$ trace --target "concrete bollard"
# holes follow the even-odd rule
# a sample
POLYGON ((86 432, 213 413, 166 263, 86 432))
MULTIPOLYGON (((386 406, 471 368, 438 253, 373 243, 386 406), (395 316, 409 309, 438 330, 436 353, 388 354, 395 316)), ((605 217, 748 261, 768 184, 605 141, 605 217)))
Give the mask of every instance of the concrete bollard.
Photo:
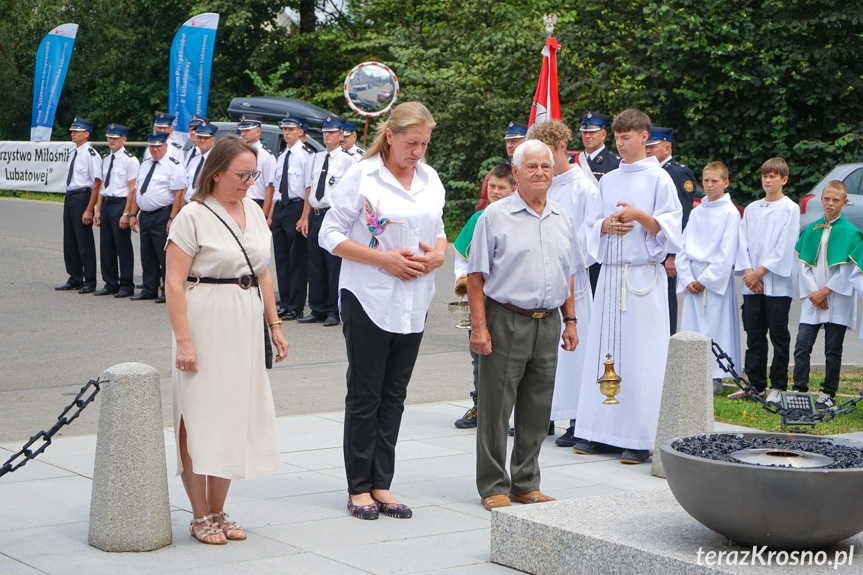
POLYGON ((658 445, 669 438, 704 433, 712 433, 714 420, 712 382, 712 363, 713 359, 711 339, 696 332, 680 332, 670 338, 659 418, 651 470, 653 476, 665 478, 658 445))
POLYGON ((150 551, 172 544, 172 533, 161 408, 160 379, 158 370, 142 363, 121 363, 104 371, 104 378, 110 380, 102 389, 91 503, 88 541, 91 546, 110 552, 150 551))

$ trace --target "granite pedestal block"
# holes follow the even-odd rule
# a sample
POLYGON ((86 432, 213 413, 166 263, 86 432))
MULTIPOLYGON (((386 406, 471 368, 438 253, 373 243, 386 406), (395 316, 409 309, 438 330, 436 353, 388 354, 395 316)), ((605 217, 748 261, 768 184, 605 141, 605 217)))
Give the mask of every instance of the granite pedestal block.
POLYGON ((836 571, 845 574, 863 573, 863 537, 858 535, 833 546, 804 553, 780 553, 731 545, 725 538, 701 525, 680 507, 667 488, 652 491, 627 493, 512 507, 493 511, 491 523, 491 561, 535 575, 680 574, 691 575, 728 573, 761 575, 787 573, 806 575, 836 571))
POLYGON ((696 332, 680 332, 670 338, 655 446, 652 461, 651 473, 657 477, 665 477, 658 447, 661 442, 669 438, 713 432, 713 422, 712 363, 713 359, 711 339, 696 332))
POLYGON ((171 545, 172 534, 162 420, 159 371, 147 365, 138 363, 124 363, 110 367, 102 376, 110 381, 102 387, 101 401, 92 489, 88 543, 94 547, 111 552, 148 551, 171 545))

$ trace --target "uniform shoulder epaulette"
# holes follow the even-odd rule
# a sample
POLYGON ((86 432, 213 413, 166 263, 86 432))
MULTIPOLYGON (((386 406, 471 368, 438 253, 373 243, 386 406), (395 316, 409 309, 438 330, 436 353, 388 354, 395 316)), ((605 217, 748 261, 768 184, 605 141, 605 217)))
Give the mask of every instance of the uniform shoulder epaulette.
POLYGON ((129 150, 124 149, 124 152, 126 156, 131 158, 135 156, 128 151, 129 150))
POLYGON ((306 152, 311 154, 315 154, 316 152, 312 147, 307 144, 305 144, 304 143, 303 148, 306 152))
POLYGON ((342 150, 344 153, 350 156, 353 156, 354 154, 354 153, 348 150, 342 150))
POLYGON ((171 161, 177 165, 180 165, 180 161, 178 160, 172 156, 169 157, 170 161, 171 161))
POLYGON ((102 155, 101 154, 101 158, 106 158, 112 153, 109 151, 102 155))
POLYGON ((262 144, 261 146, 263 150, 271 154, 271 155, 273 154, 271 150, 266 146, 262 144))
POLYGON ((89 153, 93 156, 98 156, 98 153, 91 147, 87 149, 89 150, 89 153))
POLYGON ((182 149, 182 146, 180 145, 176 142, 171 142, 171 145, 175 146, 177 148, 182 149))

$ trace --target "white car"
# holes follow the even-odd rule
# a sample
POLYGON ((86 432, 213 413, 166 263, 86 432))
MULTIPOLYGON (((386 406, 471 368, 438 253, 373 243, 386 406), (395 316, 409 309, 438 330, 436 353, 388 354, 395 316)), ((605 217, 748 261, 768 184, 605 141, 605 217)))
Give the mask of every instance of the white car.
POLYGON ((800 198, 798 202, 801 211, 800 226, 801 231, 811 223, 824 216, 820 200, 821 193, 828 182, 834 180, 838 180, 844 183, 848 191, 848 204, 842 211, 848 221, 859 229, 863 230, 863 184, 863 163, 838 164, 823 178, 816 184, 808 194, 800 198))

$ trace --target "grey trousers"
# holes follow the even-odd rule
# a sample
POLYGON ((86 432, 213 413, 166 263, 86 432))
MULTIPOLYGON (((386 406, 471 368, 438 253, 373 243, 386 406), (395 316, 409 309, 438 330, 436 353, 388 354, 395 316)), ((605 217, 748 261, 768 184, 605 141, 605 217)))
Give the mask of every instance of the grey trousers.
POLYGON ((492 301, 486 299, 486 319, 491 338, 492 354, 479 356, 479 378, 477 440, 477 488, 481 497, 508 493, 523 494, 539 489, 540 473, 538 458, 543 440, 547 437, 557 361, 557 348, 560 338, 560 317, 556 313, 542 319, 535 319, 518 314, 492 301), (506 470, 506 461, 508 418, 515 406, 515 435, 510 465, 511 481, 506 470))

